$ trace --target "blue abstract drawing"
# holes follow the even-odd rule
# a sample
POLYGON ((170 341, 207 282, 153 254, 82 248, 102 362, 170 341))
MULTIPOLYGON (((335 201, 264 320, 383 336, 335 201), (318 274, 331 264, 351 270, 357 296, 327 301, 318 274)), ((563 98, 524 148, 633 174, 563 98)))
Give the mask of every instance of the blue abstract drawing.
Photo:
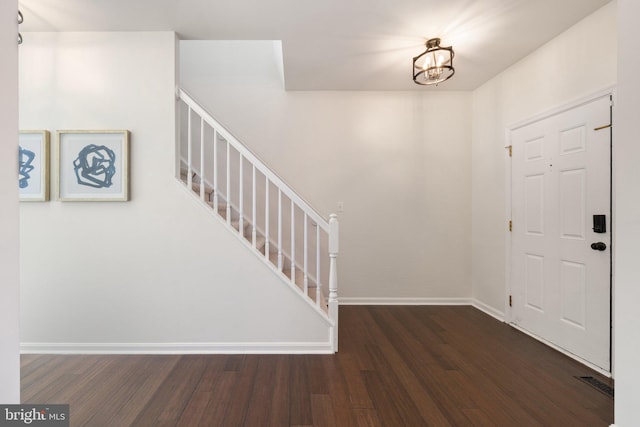
POLYGON ((99 146, 94 144, 86 145, 79 153, 73 163, 78 184, 96 188, 109 188, 112 184, 112 179, 116 171, 115 167, 116 155, 114 151, 103 145, 99 146))
POLYGON ((19 148, 19 187, 22 189, 29 187, 29 180, 31 177, 30 173, 36 168, 32 164, 36 154, 32 151, 25 149, 23 149, 21 145, 19 148))

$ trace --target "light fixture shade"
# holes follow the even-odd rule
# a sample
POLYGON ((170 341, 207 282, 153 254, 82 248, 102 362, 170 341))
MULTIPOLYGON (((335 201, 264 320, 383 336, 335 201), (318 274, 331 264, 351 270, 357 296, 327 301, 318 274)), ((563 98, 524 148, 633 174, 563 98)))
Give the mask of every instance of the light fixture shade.
POLYGON ((454 52, 452 47, 440 47, 440 38, 433 38, 426 41, 426 51, 419 55, 413 58, 413 79, 416 84, 425 85, 436 85, 452 77, 455 72, 453 65, 454 52))

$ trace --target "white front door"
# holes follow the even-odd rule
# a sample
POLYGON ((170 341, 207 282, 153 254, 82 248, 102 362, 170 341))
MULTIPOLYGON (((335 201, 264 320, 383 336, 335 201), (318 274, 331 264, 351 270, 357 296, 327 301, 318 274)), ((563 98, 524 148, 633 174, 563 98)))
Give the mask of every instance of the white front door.
POLYGON ((515 129, 511 133, 512 155, 512 266, 511 288, 512 302, 512 321, 520 327, 606 371, 610 371, 611 248, 611 165, 610 160, 611 128, 595 130, 610 123, 611 96, 607 95, 569 110, 515 129), (603 228, 599 222, 604 218, 593 215, 605 215, 603 228))

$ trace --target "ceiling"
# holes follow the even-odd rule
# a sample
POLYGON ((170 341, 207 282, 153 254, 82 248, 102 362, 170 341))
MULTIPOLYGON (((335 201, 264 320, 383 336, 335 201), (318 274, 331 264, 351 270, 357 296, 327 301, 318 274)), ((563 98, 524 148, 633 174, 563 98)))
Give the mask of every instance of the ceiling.
MULTIPOLYGON (((175 31, 181 39, 224 40, 282 40, 286 89, 294 90, 472 90, 612 0, 270 0, 20 0, 20 7, 25 19, 20 31, 175 31), (411 58, 423 51, 425 39, 440 37, 444 46, 452 45, 455 51, 455 77, 436 88, 413 84, 411 58)), ((251 65, 251 58, 247 58, 247 66, 251 65)))

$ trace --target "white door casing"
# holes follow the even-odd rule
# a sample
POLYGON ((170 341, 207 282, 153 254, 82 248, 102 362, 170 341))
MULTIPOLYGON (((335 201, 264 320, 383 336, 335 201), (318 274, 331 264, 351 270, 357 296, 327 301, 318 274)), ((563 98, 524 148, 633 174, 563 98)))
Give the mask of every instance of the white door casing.
POLYGON ((543 339, 606 371, 610 371, 611 249, 611 166, 610 159, 611 137, 610 128, 594 130, 610 123, 610 94, 512 130, 510 135, 512 147, 512 239, 511 268, 512 320, 514 324, 543 339), (596 233, 593 229, 593 216, 597 215, 606 215, 606 233, 596 233), (592 249, 591 244, 600 242, 607 246, 604 250, 592 249))

